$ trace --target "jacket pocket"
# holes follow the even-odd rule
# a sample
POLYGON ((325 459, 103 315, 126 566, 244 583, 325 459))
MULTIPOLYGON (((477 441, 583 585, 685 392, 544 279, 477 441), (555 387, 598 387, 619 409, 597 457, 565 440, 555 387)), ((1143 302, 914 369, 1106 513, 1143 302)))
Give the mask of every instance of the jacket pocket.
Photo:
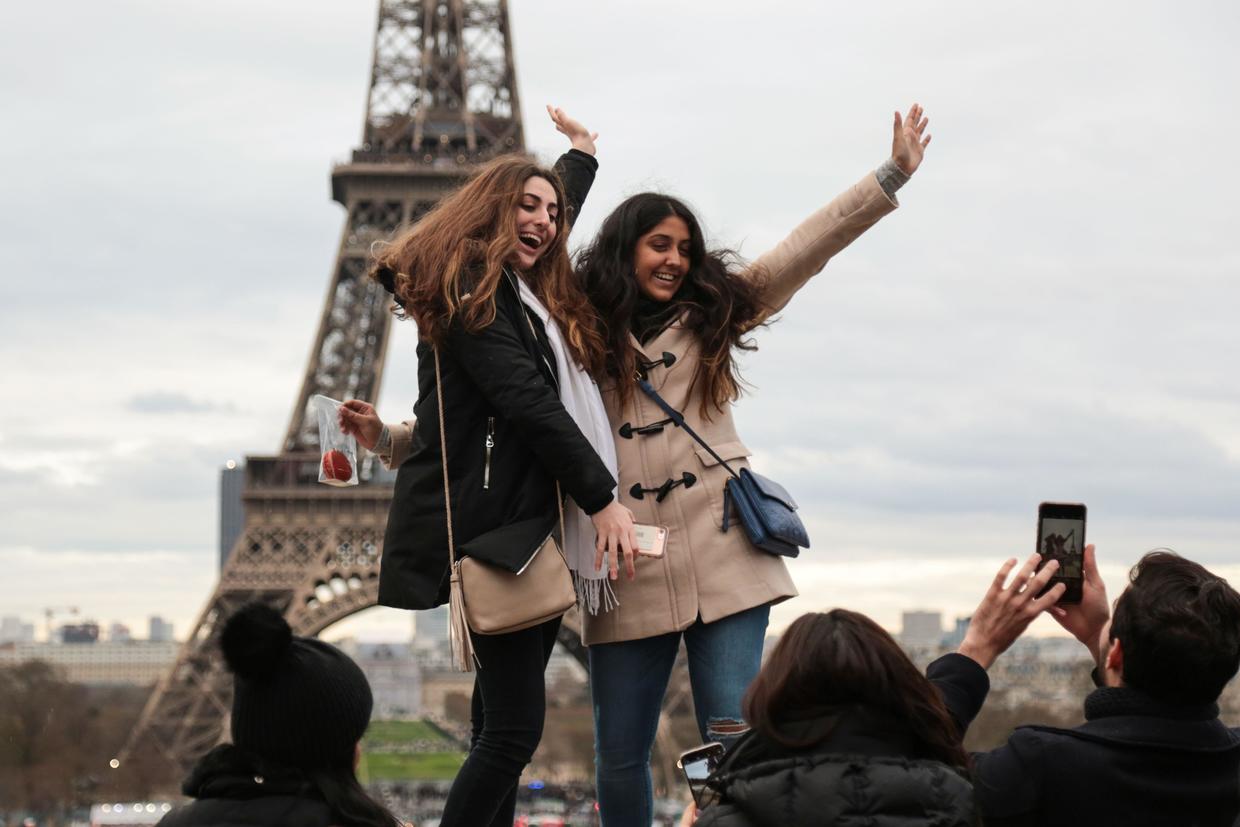
POLYGON ((489 416, 487 419, 487 425, 484 445, 485 451, 483 481, 483 489, 486 490, 490 488, 490 477, 493 452, 495 445, 495 417, 489 416))
MULTIPOLYGON (((694 450, 703 468, 703 482, 708 497, 712 519, 716 527, 721 529, 723 519, 724 497, 724 487, 731 476, 726 468, 702 446, 695 444, 694 450)), ((729 442, 711 443, 711 447, 736 473, 743 467, 748 467, 747 459, 751 454, 750 450, 739 440, 729 442)))

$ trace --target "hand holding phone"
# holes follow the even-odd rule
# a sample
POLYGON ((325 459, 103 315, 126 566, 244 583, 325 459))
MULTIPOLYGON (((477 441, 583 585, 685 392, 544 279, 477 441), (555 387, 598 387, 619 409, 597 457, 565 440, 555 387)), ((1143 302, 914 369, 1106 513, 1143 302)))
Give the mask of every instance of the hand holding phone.
POLYGON ((638 544, 635 552, 641 556, 659 558, 663 556, 666 548, 668 536, 668 528, 663 526, 644 525, 634 523, 634 529, 638 544))
POLYGON ((681 769, 691 790, 697 808, 702 809, 715 801, 717 793, 705 783, 718 766, 721 759, 725 752, 724 746, 717 742, 711 742, 682 753, 676 764, 681 769))
POLYGON ((1039 507, 1036 551, 1043 557, 1038 570, 1052 558, 1059 562, 1059 568, 1039 596, 1047 591, 1057 583, 1065 583, 1066 589, 1058 604, 1076 604, 1082 602, 1083 556, 1085 544, 1086 508, 1083 504, 1042 502, 1039 507))

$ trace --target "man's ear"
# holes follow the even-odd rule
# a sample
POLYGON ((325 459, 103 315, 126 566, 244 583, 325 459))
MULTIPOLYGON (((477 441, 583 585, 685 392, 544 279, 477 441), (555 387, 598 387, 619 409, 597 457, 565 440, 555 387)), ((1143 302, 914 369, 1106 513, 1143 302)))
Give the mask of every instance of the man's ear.
POLYGON ((1113 640, 1104 658, 1105 670, 1108 674, 1113 674, 1115 678, 1115 684, 1108 683, 1108 685, 1119 685, 1122 679, 1124 662, 1123 655, 1122 642, 1118 638, 1113 640))

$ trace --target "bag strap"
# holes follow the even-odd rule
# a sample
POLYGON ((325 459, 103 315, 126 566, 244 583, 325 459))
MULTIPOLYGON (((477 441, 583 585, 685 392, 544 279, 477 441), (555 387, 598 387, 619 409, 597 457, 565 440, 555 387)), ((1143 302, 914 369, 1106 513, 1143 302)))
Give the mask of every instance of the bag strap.
POLYGON ((732 468, 710 445, 687 424, 682 413, 675 409, 663 399, 646 379, 639 379, 638 384, 642 391, 647 394, 650 398, 666 412, 675 425, 681 428, 698 443, 721 465, 726 469, 733 478, 739 479, 739 475, 732 468))
MULTIPOLYGON (((436 389, 439 412, 439 426, 441 450, 441 461, 445 498, 445 508, 450 562, 450 566, 454 568, 457 561, 455 550, 450 498, 450 490, 448 468, 446 456, 447 452, 446 433, 439 349, 434 347, 436 389)), ((556 484, 556 496, 561 534, 561 545, 566 541, 566 535, 562 495, 558 478, 556 484)))

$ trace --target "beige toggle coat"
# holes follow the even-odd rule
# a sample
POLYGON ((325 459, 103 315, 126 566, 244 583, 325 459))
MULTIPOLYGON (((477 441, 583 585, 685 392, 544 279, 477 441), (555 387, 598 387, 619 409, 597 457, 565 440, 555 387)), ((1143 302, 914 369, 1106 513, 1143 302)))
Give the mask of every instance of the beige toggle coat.
MULTIPOLYGON (((602 390, 618 453, 620 501, 633 511, 637 523, 667 526, 670 534, 663 558, 638 558, 634 581, 623 573, 612 583, 620 606, 594 616, 584 615, 584 641, 587 645, 637 639, 684 630, 699 618, 708 623, 752 607, 779 602, 798 594, 782 558, 754 549, 737 520, 732 520, 728 532, 721 531, 724 489, 729 473, 680 428, 668 425, 660 432, 624 438, 617 432, 627 422, 634 428, 664 419, 666 414, 638 388, 627 405, 621 409, 615 389, 602 390), (674 486, 660 504, 650 492, 638 500, 629 493, 635 483, 654 489, 669 479, 680 479, 686 470, 698 479, 691 487, 674 486)), ((749 272, 767 272, 764 297, 771 313, 777 312, 828 260, 897 206, 883 191, 872 173, 808 218, 781 243, 755 261, 749 272)), ((707 420, 700 413, 700 386, 689 392, 698 363, 698 347, 692 334, 675 322, 644 346, 631 339, 644 361, 655 361, 667 351, 676 357, 670 368, 659 364, 647 373, 653 387, 735 470, 748 465, 749 450, 736 433, 730 407, 707 420)))

